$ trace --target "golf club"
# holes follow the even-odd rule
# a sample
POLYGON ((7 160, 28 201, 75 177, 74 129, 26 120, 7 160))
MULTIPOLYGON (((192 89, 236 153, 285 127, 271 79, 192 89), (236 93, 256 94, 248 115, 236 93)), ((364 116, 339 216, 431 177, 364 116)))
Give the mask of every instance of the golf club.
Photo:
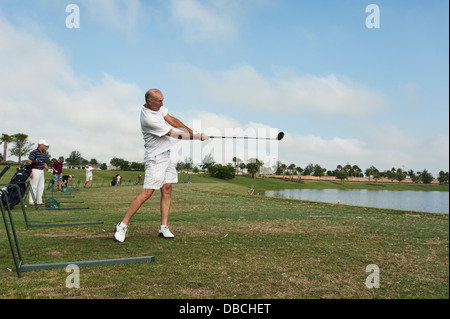
POLYGON ((275 138, 267 137, 252 137, 244 136, 236 137, 218 136, 207 136, 211 139, 212 138, 233 139, 259 139, 272 140, 276 140, 280 141, 284 136, 284 132, 279 132, 275 138))
POLYGON ((8 171, 10 167, 10 165, 6 165, 2 171, 1 173, 0 171, 0 179, 6 172, 7 171, 8 171))

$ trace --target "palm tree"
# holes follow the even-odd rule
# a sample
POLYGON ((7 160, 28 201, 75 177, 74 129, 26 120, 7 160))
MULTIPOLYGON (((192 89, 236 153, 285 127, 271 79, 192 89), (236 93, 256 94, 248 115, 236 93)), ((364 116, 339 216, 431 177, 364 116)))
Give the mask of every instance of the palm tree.
POLYGON ((245 167, 246 169, 246 164, 242 162, 239 164, 239 168, 240 168, 243 175, 244 172, 245 167))
POLYGON ((368 178, 369 176, 369 183, 370 185, 370 180, 371 176, 373 176, 377 171, 377 170, 372 164, 372 166, 366 169, 365 172, 365 174, 368 178))
POLYGON ((382 174, 377 170, 375 170, 373 176, 374 179, 376 183, 377 186, 378 184, 378 180, 382 178, 382 174))
POLYGON ((288 167, 289 172, 290 176, 291 181, 293 178, 293 177, 295 170, 296 165, 294 164, 290 164, 288 167))
POLYGON ((32 147, 32 144, 27 141, 28 137, 28 135, 22 133, 18 133, 11 136, 12 138, 12 142, 16 145, 10 150, 12 155, 14 155, 18 157, 18 162, 20 165, 22 155, 23 155, 31 151, 32 147))
POLYGON ((347 163, 344 168, 344 169, 347 174, 347 176, 350 176, 353 170, 352 166, 351 165, 347 163))
POLYGON ((259 170, 259 167, 257 163, 255 162, 251 162, 246 165, 247 170, 251 175, 254 180, 256 174, 259 170))
POLYGON ((303 171, 304 170, 300 167, 296 167, 295 170, 297 172, 298 176, 297 181, 303 183, 303 181, 301 179, 301 174, 303 171))
POLYGON ((193 165, 193 161, 192 158, 188 157, 186 157, 185 159, 184 166, 185 170, 186 168, 186 174, 188 174, 190 169, 192 169, 193 165))
POLYGON ((0 139, 0 141, 4 143, 3 160, 5 162, 6 162, 7 154, 7 144, 11 142, 12 142, 12 137, 8 135, 3 133, 0 139))
POLYGON ((423 184, 430 184, 434 178, 432 174, 430 173, 425 169, 423 171, 419 173, 420 177, 421 180, 423 184))
POLYGON ((360 166, 356 165, 353 165, 352 167, 354 174, 355 177, 359 177, 361 172, 363 171, 358 167, 360 166))
POLYGON ((287 168, 287 165, 285 164, 281 164, 280 167, 282 170, 283 180, 285 180, 285 172, 287 168))
POLYGON ((238 173, 239 162, 240 163, 243 161, 240 158, 235 156, 236 157, 233 157, 234 168, 236 171, 236 176, 238 173))
MULTIPOLYGON (((261 168, 262 166, 263 168, 264 163, 265 162, 261 161, 257 158, 251 158, 247 161, 249 161, 249 163, 255 163, 257 167, 257 173, 259 173, 261 168)), ((239 158, 238 159, 239 161, 239 158)), ((247 168, 248 170, 248 167, 247 168)))
POLYGON ((399 183, 405 179, 407 175, 407 172, 405 172, 400 168, 398 168, 396 172, 396 177, 395 177, 396 179, 399 183))
POLYGON ((445 184, 449 182, 449 172, 445 172, 441 170, 439 173, 438 178, 437 178, 440 184, 445 184))

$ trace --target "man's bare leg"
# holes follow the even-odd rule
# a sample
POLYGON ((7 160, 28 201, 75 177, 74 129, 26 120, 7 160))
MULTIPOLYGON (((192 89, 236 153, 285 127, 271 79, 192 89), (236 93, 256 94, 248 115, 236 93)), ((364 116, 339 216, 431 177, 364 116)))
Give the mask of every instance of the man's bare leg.
POLYGON ((123 224, 128 225, 129 222, 133 215, 137 212, 144 202, 148 200, 152 195, 154 191, 153 189, 143 189, 140 194, 139 193, 131 203, 122 222, 123 224))
POLYGON ((160 204, 161 216, 161 225, 168 225, 168 219, 170 208, 171 200, 172 184, 164 184, 162 188, 161 189, 161 200, 160 204))

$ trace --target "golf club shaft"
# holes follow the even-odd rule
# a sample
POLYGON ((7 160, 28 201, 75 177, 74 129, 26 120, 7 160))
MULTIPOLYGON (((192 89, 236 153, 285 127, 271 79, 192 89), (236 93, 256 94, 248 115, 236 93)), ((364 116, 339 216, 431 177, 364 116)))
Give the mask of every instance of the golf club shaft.
POLYGON ((0 179, 6 172, 7 171, 8 171, 10 167, 10 165, 6 165, 2 171, 1 173, 0 171, 0 179))
POLYGON ((236 137, 218 136, 207 136, 210 138, 214 138, 231 139, 256 139, 273 140, 277 140, 277 138, 272 138, 268 137, 264 138, 258 137, 253 137, 241 136, 236 137))

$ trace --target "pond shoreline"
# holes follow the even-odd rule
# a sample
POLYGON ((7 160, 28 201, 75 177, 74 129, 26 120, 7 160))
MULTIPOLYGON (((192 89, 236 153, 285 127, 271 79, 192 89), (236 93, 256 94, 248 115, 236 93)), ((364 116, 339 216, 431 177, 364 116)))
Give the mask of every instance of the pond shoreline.
POLYGON ((291 199, 320 202, 349 205, 354 206, 413 211, 431 213, 449 214, 449 198, 448 194, 442 192, 412 191, 373 190, 362 189, 354 190, 330 189, 280 189, 278 190, 270 190, 264 191, 261 195, 272 197, 279 197, 291 199))

